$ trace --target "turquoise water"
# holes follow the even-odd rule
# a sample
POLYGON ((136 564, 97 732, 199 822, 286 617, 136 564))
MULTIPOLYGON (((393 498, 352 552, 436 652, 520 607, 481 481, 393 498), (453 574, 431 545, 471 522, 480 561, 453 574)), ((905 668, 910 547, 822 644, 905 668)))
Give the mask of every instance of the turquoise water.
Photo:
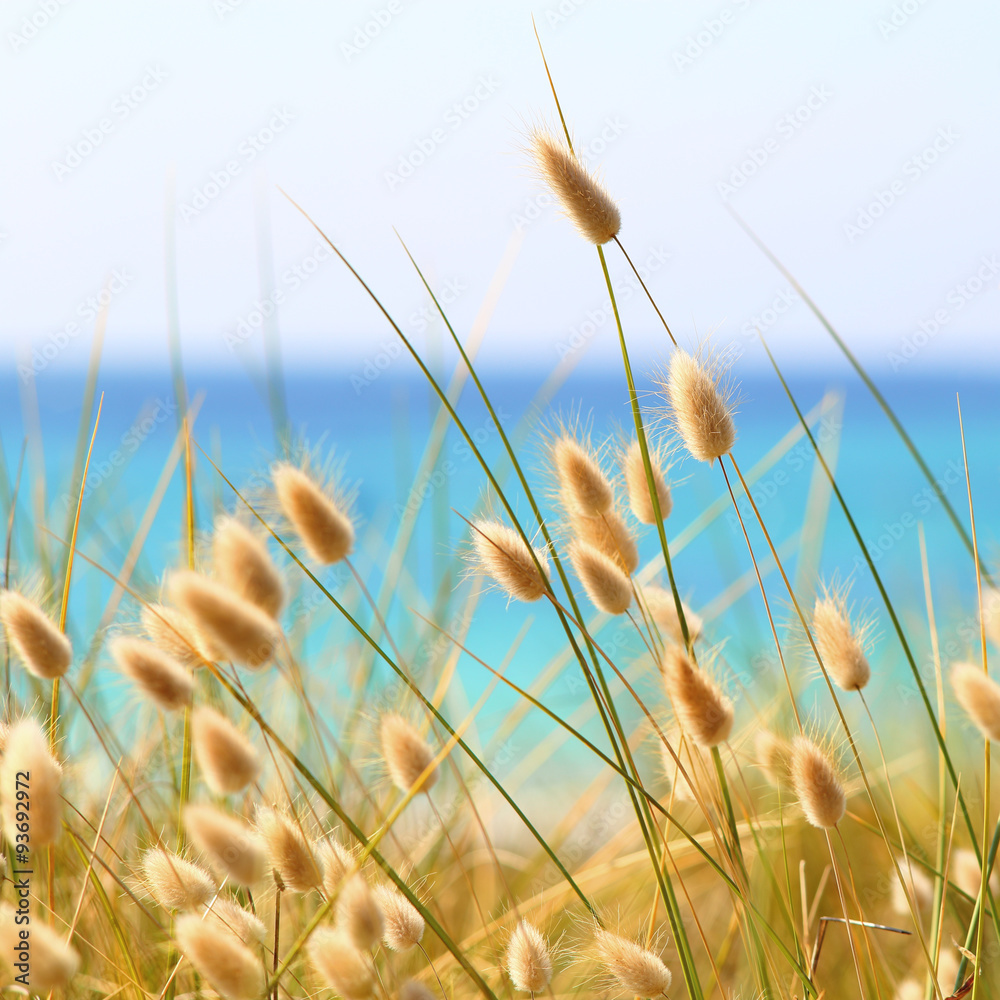
MULTIPOLYGON (((343 460, 346 478, 357 485, 356 510, 362 524, 357 564, 369 587, 377 591, 403 508, 420 492, 428 496, 405 567, 414 584, 399 583, 391 622, 404 655, 431 668, 448 648, 429 631, 415 631, 409 606, 430 612, 426 595, 442 593, 444 622, 454 626, 466 585, 442 576, 466 535, 463 520, 485 495, 485 478, 468 446, 451 427, 435 470, 414 489, 414 476, 435 410, 424 383, 386 375, 362 386, 348 375, 294 375, 286 382, 290 417, 296 430, 343 460)), ((821 378, 811 373, 791 380, 803 409, 814 408, 830 389, 838 393, 844 406, 829 409, 820 434, 830 447, 838 443, 837 478, 894 600, 902 611, 925 671, 929 672, 917 524, 925 527, 935 600, 949 656, 965 656, 975 638, 967 620, 976 607, 972 561, 921 474, 865 389, 849 376, 821 378)), ((169 376, 111 374, 99 378, 104 407, 91 465, 80 537, 80 550, 117 573, 174 444, 178 421, 169 376)), ((964 522, 969 516, 955 397, 961 393, 981 549, 987 559, 996 554, 1000 477, 996 385, 972 376, 943 376, 933 379, 881 380, 881 386, 964 522)), ((723 659, 739 684, 772 686, 777 668, 746 546, 730 505, 724 513, 674 558, 680 590, 696 609, 719 607, 719 598, 735 579, 745 580, 744 594, 709 623, 710 638, 726 642, 723 659)), ((192 373, 187 381, 191 398, 201 400, 195 437, 238 486, 262 482, 274 453, 274 431, 267 405, 247 378, 192 373)), ((508 606, 498 593, 483 597, 468 639, 469 647, 497 667, 521 626, 530 620, 530 630, 510 665, 513 679, 531 680, 565 642, 548 608, 508 606)), ((827 518, 808 516, 811 538, 821 531, 820 574, 852 577, 854 595, 879 618, 876 686, 910 698, 913 689, 867 568, 858 566, 858 548, 835 501, 827 518)), ((40 377, 36 384, 46 478, 48 526, 59 536, 66 534, 66 500, 83 390, 81 378, 40 377)), ((760 510, 793 578, 809 550, 800 543, 815 465, 807 442, 800 441, 778 459, 754 487, 760 510)), ((780 385, 760 376, 742 383, 737 457, 746 472, 797 423, 780 385)), ((617 371, 606 376, 577 373, 559 393, 545 414, 583 412, 598 438, 630 420, 623 380, 617 371)), ((486 381, 509 432, 527 422, 524 450, 534 483, 542 483, 539 415, 532 401, 546 373, 487 375, 486 381)), ((133 579, 142 591, 154 594, 161 571, 178 560, 184 480, 179 467, 160 505, 133 579)), ((687 459, 674 470, 674 510, 667 523, 673 539, 726 490, 720 471, 687 459)), ((70 606, 70 627, 77 643, 89 641, 111 587, 106 577, 80 563, 70 606)), ((23 487, 17 514, 13 574, 18 581, 40 543, 56 554, 60 546, 38 532, 37 495, 23 487)), ((8 479, 13 477, 26 424, 19 386, 11 378, 1 386, 0 421, 8 479)), ((500 456, 499 438, 481 402, 467 387, 458 408, 491 462, 500 456)), ((198 464, 198 521, 204 526, 220 504, 232 508, 233 495, 205 461, 198 464)), ((341 648, 353 637, 336 624, 310 637, 306 657, 341 648)), ((626 658, 640 650, 630 629, 612 623, 601 635, 609 651, 626 658)), ((549 694, 566 708, 587 695, 570 673, 549 694)), ((765 581, 778 618, 787 622, 792 616, 780 579, 774 572, 765 581)), ((483 669, 464 658, 458 674, 473 694, 487 681, 483 669)), ((366 622, 371 618, 355 590, 336 572, 329 577, 366 622)), ((746 508, 751 539, 759 558, 767 555, 764 541, 746 508)), ((658 551, 655 533, 646 531, 640 545, 645 558, 658 551)), ((33 433, 25 470, 37 480, 33 433)), ((512 502, 526 519, 529 506, 515 489, 512 502)), ((6 492, 0 494, 4 520, 9 509, 6 492)), ((645 405, 655 411, 656 397, 645 395, 645 405)), ((135 615, 126 598, 123 615, 135 615)))

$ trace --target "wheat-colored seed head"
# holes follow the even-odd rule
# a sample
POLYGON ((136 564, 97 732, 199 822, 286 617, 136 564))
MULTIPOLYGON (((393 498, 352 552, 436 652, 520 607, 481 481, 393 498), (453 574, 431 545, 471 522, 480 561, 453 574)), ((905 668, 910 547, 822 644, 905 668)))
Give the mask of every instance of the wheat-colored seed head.
POLYGON ((365 956, 357 950, 342 930, 320 927, 311 936, 308 946, 308 953, 311 964, 322 979, 346 1000, 369 1000, 374 994, 375 982, 370 965, 365 956))
POLYGON ((240 791, 257 779, 260 772, 260 762, 258 754, 249 741, 231 722, 214 709, 207 706, 196 706, 191 717, 192 742, 195 759, 207 783, 213 792, 220 795, 233 794, 240 791))
POLYGON ((72 663, 72 648, 68 639, 38 605, 14 591, 5 591, 0 597, 0 615, 9 643, 25 666, 30 672, 41 679, 52 680, 65 674, 72 663))
MULTIPOLYGON (((653 505, 639 441, 635 438, 622 453, 621 462, 631 509, 636 518, 642 523, 651 525, 657 523, 657 517, 653 505)), ((661 519, 665 520, 672 511, 672 496, 662 470, 662 464, 651 450, 649 455, 651 468, 661 519)))
POLYGON ((846 795, 837 765, 830 755, 805 735, 795 736, 792 744, 791 775, 794 789, 809 823, 819 828, 830 828, 837 825, 846 811, 846 795))
POLYGON ((643 998, 654 998, 666 993, 672 978, 670 971, 658 956, 631 940, 603 930, 596 930, 595 944, 598 957, 609 973, 625 992, 643 998))
MULTIPOLYGON (((966 848, 959 848, 954 851, 949 865, 950 879, 964 892, 973 898, 977 898, 980 891, 982 869, 973 850, 966 848)), ((995 895, 1000 891, 1000 878, 994 869, 988 881, 989 890, 995 895)))
POLYGON ((50 752, 48 740, 39 723, 27 717, 9 727, 4 754, 0 762, 0 810, 2 816, 4 833, 10 846, 18 843, 17 813, 21 804, 16 796, 19 772, 29 772, 30 832, 32 850, 55 842, 61 830, 62 803, 61 798, 62 768, 50 752))
POLYGON ((864 688, 870 679, 871 672, 864 648, 864 630, 853 627, 849 617, 844 596, 828 591, 816 599, 812 622, 815 641, 824 665, 834 682, 845 691, 858 691, 864 688))
POLYGON ((246 945, 255 946, 262 944, 267 936, 267 930, 263 922, 254 914, 229 899, 216 898, 206 914, 206 921, 214 921, 236 936, 246 945))
POLYGON ((55 930, 37 918, 31 921, 29 933, 27 969, 20 969, 13 966, 21 960, 15 950, 23 943, 20 932, 26 928, 16 922, 18 911, 5 902, 0 904, 0 982, 7 986, 14 977, 5 975, 7 966, 15 975, 26 975, 28 988, 31 994, 42 997, 67 985, 79 968, 80 961, 76 950, 55 930))
POLYGON ((569 520, 570 527, 577 539, 596 548, 616 561, 623 570, 630 575, 637 569, 639 562, 639 555, 636 543, 625 521, 615 509, 596 517, 591 517, 570 513, 569 520))
POLYGON ((232 517, 226 517, 217 522, 212 543, 213 564, 217 575, 226 586, 273 618, 277 617, 284 603, 284 587, 281 575, 271 558, 265 541, 259 534, 232 517))
POLYGON ((280 638, 280 627, 272 617, 219 582, 189 570, 180 570, 171 574, 168 584, 171 599, 209 640, 211 644, 221 650, 225 658, 252 668, 263 666, 272 658, 280 638))
POLYGON ((535 558, 532 557, 532 550, 515 529, 495 521, 480 520, 473 523, 472 538, 476 560, 481 571, 492 579, 512 598, 527 602, 537 601, 548 591, 549 564, 547 555, 543 549, 533 548, 535 558))
POLYGON ((661 664, 665 686, 678 721, 694 743, 704 747, 714 747, 726 741, 732 729, 734 714, 733 703, 707 674, 695 666, 681 647, 669 644, 665 650, 661 664))
POLYGON ((314 844, 314 854, 323 872, 323 889, 327 896, 333 895, 338 888, 346 873, 353 866, 354 858, 350 851, 333 838, 327 838, 314 844))
POLYGON ((216 920, 203 920, 199 915, 187 914, 176 920, 174 933, 180 951, 194 967, 225 1000, 260 1000, 265 984, 262 964, 253 951, 216 920))
POLYGON ((592 603, 603 612, 613 615, 623 614, 632 604, 632 585, 630 579, 616 561, 593 546, 575 539, 568 547, 568 554, 575 572, 592 603))
POLYGON ((985 587, 983 593, 983 608, 982 621, 987 635, 996 647, 1000 647, 1000 587, 985 587))
POLYGON ((534 993, 542 992, 549 986, 553 973, 553 964, 547 943, 543 935, 532 925, 521 919, 511 936, 506 953, 506 967, 514 985, 518 990, 534 993))
POLYGON ((225 874, 230 881, 249 886, 261 880, 266 874, 266 855, 260 839, 240 820, 210 805, 202 804, 188 804, 183 811, 183 824, 194 846, 207 857, 211 866, 225 874))
POLYGON ((984 736, 991 741, 1000 741, 1000 686, 978 666, 968 663, 958 663, 951 670, 951 682, 957 698, 962 707, 984 736))
POLYGON ((897 857, 897 863, 902 874, 906 888, 905 891, 894 871, 891 875, 891 906, 898 915, 906 915, 910 913, 908 894, 914 901, 917 908, 929 906, 933 900, 934 890, 932 881, 917 864, 902 857, 897 857))
POLYGON ((408 951, 420 943, 425 929, 425 921, 419 912, 405 896, 393 885, 383 884, 376 887, 374 891, 375 898, 384 920, 383 940, 387 947, 398 952, 408 951))
POLYGON ((122 672, 136 683, 143 693, 165 711, 176 711, 191 704, 194 687, 194 682, 188 670, 169 655, 150 642, 127 636, 119 636, 110 643, 111 655, 122 672))
POLYGON ((143 607, 141 614, 142 625, 150 640, 178 662, 192 669, 203 666, 205 661, 213 662, 224 657, 222 651, 211 644, 208 637, 199 634, 193 623, 177 609, 161 604, 151 604, 143 607))
POLYGON ((297 892, 305 893, 322 885, 323 875, 310 845, 293 819, 272 809, 263 808, 258 811, 256 823, 264 843, 269 862, 280 878, 285 888, 297 892))
MULTIPOLYGON (((650 616, 660 632, 663 639, 684 646, 684 639, 673 593, 669 590, 655 585, 646 585, 641 590, 641 595, 650 616)), ((682 607, 692 643, 703 635, 704 624, 702 619, 682 600, 682 607)))
POLYGON ((558 200, 562 209, 584 239, 596 245, 607 243, 617 235, 621 226, 620 211, 608 193, 563 141, 543 129, 535 129, 530 136, 535 165, 541 177, 558 200))
POLYGON ((399 988, 398 995, 400 1000, 438 1000, 435 993, 427 986, 420 981, 411 979, 403 983, 399 988))
POLYGON ((565 433, 554 441, 551 448, 551 457, 556 472, 560 494, 566 507, 584 516, 596 516, 610 510, 613 506, 614 496, 612 485, 603 472, 595 455, 577 440, 565 433))
POLYGON ((894 996, 894 1000, 923 1000, 925 993, 923 984, 914 979, 907 979, 899 983, 896 992, 894 996))
MULTIPOLYGON (((434 759, 434 752, 414 726, 397 713, 389 713, 383 716, 380 725, 380 737, 383 756, 391 779, 400 791, 409 792, 434 759)), ((438 779, 438 770, 435 766, 427 775, 421 788, 422 792, 429 792, 438 779)))
POLYGON ((764 728, 757 730, 755 741, 756 762, 771 783, 776 786, 783 784, 788 780, 790 773, 792 749, 791 744, 783 738, 764 728))
POLYGON ((368 883, 362 874, 356 873, 343 882, 336 903, 337 925, 346 932, 353 945, 360 951, 371 951, 383 936, 384 924, 382 912, 368 883))
POLYGON ((671 355, 666 382, 661 384, 671 408, 674 424, 686 448, 696 459, 712 463, 730 451, 735 441, 735 429, 731 403, 727 393, 721 389, 715 373, 700 360, 678 348, 671 355))
POLYGON ((355 536, 353 524, 348 514, 305 472, 287 463, 278 463, 271 472, 278 500, 282 510, 301 540, 311 558, 320 564, 331 565, 341 561, 352 552, 355 536))
POLYGON ((165 909, 182 911, 199 909, 207 905, 217 891, 217 884, 209 871, 198 865, 162 848, 153 848, 146 851, 141 862, 145 883, 151 895, 165 909))

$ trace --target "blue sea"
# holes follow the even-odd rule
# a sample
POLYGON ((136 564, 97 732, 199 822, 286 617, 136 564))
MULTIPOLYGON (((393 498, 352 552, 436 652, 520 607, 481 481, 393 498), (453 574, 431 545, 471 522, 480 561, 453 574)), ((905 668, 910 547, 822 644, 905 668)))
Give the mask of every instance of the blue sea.
MULTIPOLYGON (((406 657, 444 660, 449 648, 413 617, 411 607, 459 630, 467 587, 454 559, 468 539, 465 522, 487 497, 486 479, 467 443, 450 424, 436 464, 415 480, 439 406, 424 381, 390 374, 361 382, 347 373, 286 375, 287 412, 296 439, 335 457, 342 481, 355 487, 359 537, 356 565, 372 592, 379 591, 404 510, 420 496, 424 503, 401 577, 391 588, 390 627, 406 657)), ((792 375, 791 386, 804 411, 821 411, 813 426, 835 462, 838 482, 911 638, 925 676, 932 677, 919 538, 924 530, 934 605, 946 658, 974 656, 976 592, 972 559, 923 475, 864 386, 847 371, 792 375)), ((773 454, 752 488, 758 507, 792 581, 808 596, 818 578, 849 580, 856 604, 876 618, 875 687, 892 696, 910 691, 907 670, 872 579, 838 504, 823 491, 811 448, 801 436, 772 451, 798 424, 783 391, 774 378, 758 375, 741 382, 736 456, 745 474, 773 454)), ((667 523, 678 584, 689 605, 708 615, 707 637, 717 644, 732 681, 765 698, 777 679, 777 666, 748 552, 720 470, 686 459, 672 469, 674 508, 667 523), (720 513, 692 538, 691 525, 715 508, 720 513)), ((78 549, 112 574, 120 571, 170 457, 178 429, 177 403, 169 374, 108 372, 98 376, 96 390, 104 399, 84 500, 78 549)), ((25 469, 14 524, 12 582, 39 580, 39 557, 58 565, 75 502, 70 486, 86 378, 41 374, 30 392, 11 375, 0 387, 0 425, 5 473, 0 505, 5 524, 21 445, 28 436, 25 469), (44 462, 45 496, 39 491, 44 462)), ((981 554, 994 567, 1000 528, 1000 403, 995 382, 965 374, 876 379, 966 527, 970 518, 955 393, 960 394, 981 554)), ((616 371, 573 373, 548 402, 537 400, 548 372, 484 372, 484 380, 507 432, 516 438, 533 484, 548 496, 542 456, 544 432, 556 416, 584 418, 596 440, 631 424, 624 378, 616 371)), ((266 394, 250 377, 193 371, 186 375, 187 396, 198 409, 193 436, 236 486, 258 491, 278 450, 275 422, 266 394)), ((469 649, 498 668, 523 627, 527 629, 508 666, 511 679, 527 684, 566 646, 549 607, 510 605, 493 591, 482 596, 466 641, 469 649)), ((162 570, 183 560, 184 461, 177 464, 153 519, 132 579, 146 596, 156 595, 162 570)), ((108 576, 78 560, 70 606, 70 629, 76 643, 89 644, 112 588, 108 576)), ((496 428, 470 382, 456 404, 475 441, 503 477, 518 514, 530 522, 529 506, 509 476, 496 428)), ((196 455, 197 522, 206 528, 218 510, 236 506, 234 494, 203 457, 196 455)), ((351 630, 335 623, 306 642, 304 658, 360 646, 351 630)), ((632 630, 611 622, 600 635, 609 652, 628 658, 642 653, 632 630)), ((344 573, 328 577, 363 623, 372 625, 371 611, 344 573)), ((779 625, 793 618, 786 589, 773 569, 764 579, 779 625)), ((489 676, 472 658, 462 657, 457 676, 472 698, 489 676)), ((769 570, 766 543, 746 501, 740 504, 761 569, 769 570)), ((571 679, 550 689, 551 699, 568 706, 586 696, 571 679)), ((651 383, 639 387, 648 418, 656 420, 661 402, 651 383)), ((645 530, 640 547, 645 560, 659 552, 655 531, 645 530)), ((134 618, 136 606, 126 597, 119 613, 134 618)))

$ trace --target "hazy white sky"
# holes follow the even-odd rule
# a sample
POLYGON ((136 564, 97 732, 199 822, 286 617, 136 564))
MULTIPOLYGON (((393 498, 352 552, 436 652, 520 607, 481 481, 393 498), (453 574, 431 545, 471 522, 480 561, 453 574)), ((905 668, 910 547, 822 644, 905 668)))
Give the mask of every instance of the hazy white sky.
MULTIPOLYGON (((746 364, 760 364, 760 350, 746 334, 758 322, 787 360, 819 367, 835 356, 825 335, 725 211, 728 200, 788 264, 846 338, 873 367, 998 369, 1000 306, 998 5, 986 0, 852 0, 822 5, 783 0, 734 0, 679 4, 585 0, 263 2, 259 0, 172 0, 170 4, 108 0, 7 0, 0 15, 0 94, 5 132, 0 150, 0 356, 8 367, 26 350, 46 372, 85 365, 102 287, 111 300, 105 358, 114 365, 166 364, 165 254, 168 226, 175 228, 181 336, 188 361, 233 370, 260 353, 258 232, 268 219, 283 350, 291 366, 360 368, 393 341, 386 323, 338 263, 324 256, 308 223, 276 190, 280 184, 338 243, 420 347, 436 339, 420 287, 392 231, 396 227, 446 298, 459 332, 467 333, 505 256, 512 262, 483 349, 489 360, 552 366, 567 349, 585 349, 588 362, 615 355, 597 255, 544 200, 519 148, 522 123, 554 111, 529 19, 534 13, 573 132, 621 204, 625 247, 648 267, 650 285, 680 340, 706 336, 745 348, 746 364), (175 178, 176 214, 165 222, 169 178, 175 178)), ((609 267, 621 285, 627 333, 640 359, 653 359, 664 339, 649 305, 630 292, 622 258, 612 246, 609 267)))

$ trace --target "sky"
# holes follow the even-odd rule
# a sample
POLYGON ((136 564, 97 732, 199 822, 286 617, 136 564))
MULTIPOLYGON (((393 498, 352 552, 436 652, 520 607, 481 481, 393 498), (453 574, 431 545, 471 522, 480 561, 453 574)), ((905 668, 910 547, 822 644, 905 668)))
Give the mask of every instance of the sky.
MULTIPOLYGON (((851 0, 823 5, 777 0, 673 4, 587 0, 486 3, 410 0, 267 3, 262 0, 174 0, 169 4, 107 0, 7 0, 0 14, 0 102, 5 133, 0 149, 0 357, 4 366, 65 374, 86 366, 101 305, 107 306, 104 364, 123 369, 166 369, 171 290, 186 364, 235 373, 264 356, 264 329, 277 338, 289 369, 365 371, 399 354, 395 335, 376 306, 322 240, 310 219, 341 249, 418 348, 434 356, 443 335, 401 239, 424 271, 462 338, 482 335, 481 360, 498 367, 600 365, 617 357, 615 330, 596 250, 581 240, 534 177, 525 148, 527 127, 557 119, 532 26, 533 15, 575 142, 622 207, 621 238, 682 345, 711 342, 749 369, 767 364, 754 330, 760 330, 786 364, 812 371, 842 363, 830 339, 789 284, 736 224, 734 210, 781 259, 867 366, 888 373, 1000 370, 999 65, 996 55, 1000 8, 987 0, 851 0)), ((613 244, 606 252, 633 357, 650 366, 666 353, 665 333, 613 244)))

